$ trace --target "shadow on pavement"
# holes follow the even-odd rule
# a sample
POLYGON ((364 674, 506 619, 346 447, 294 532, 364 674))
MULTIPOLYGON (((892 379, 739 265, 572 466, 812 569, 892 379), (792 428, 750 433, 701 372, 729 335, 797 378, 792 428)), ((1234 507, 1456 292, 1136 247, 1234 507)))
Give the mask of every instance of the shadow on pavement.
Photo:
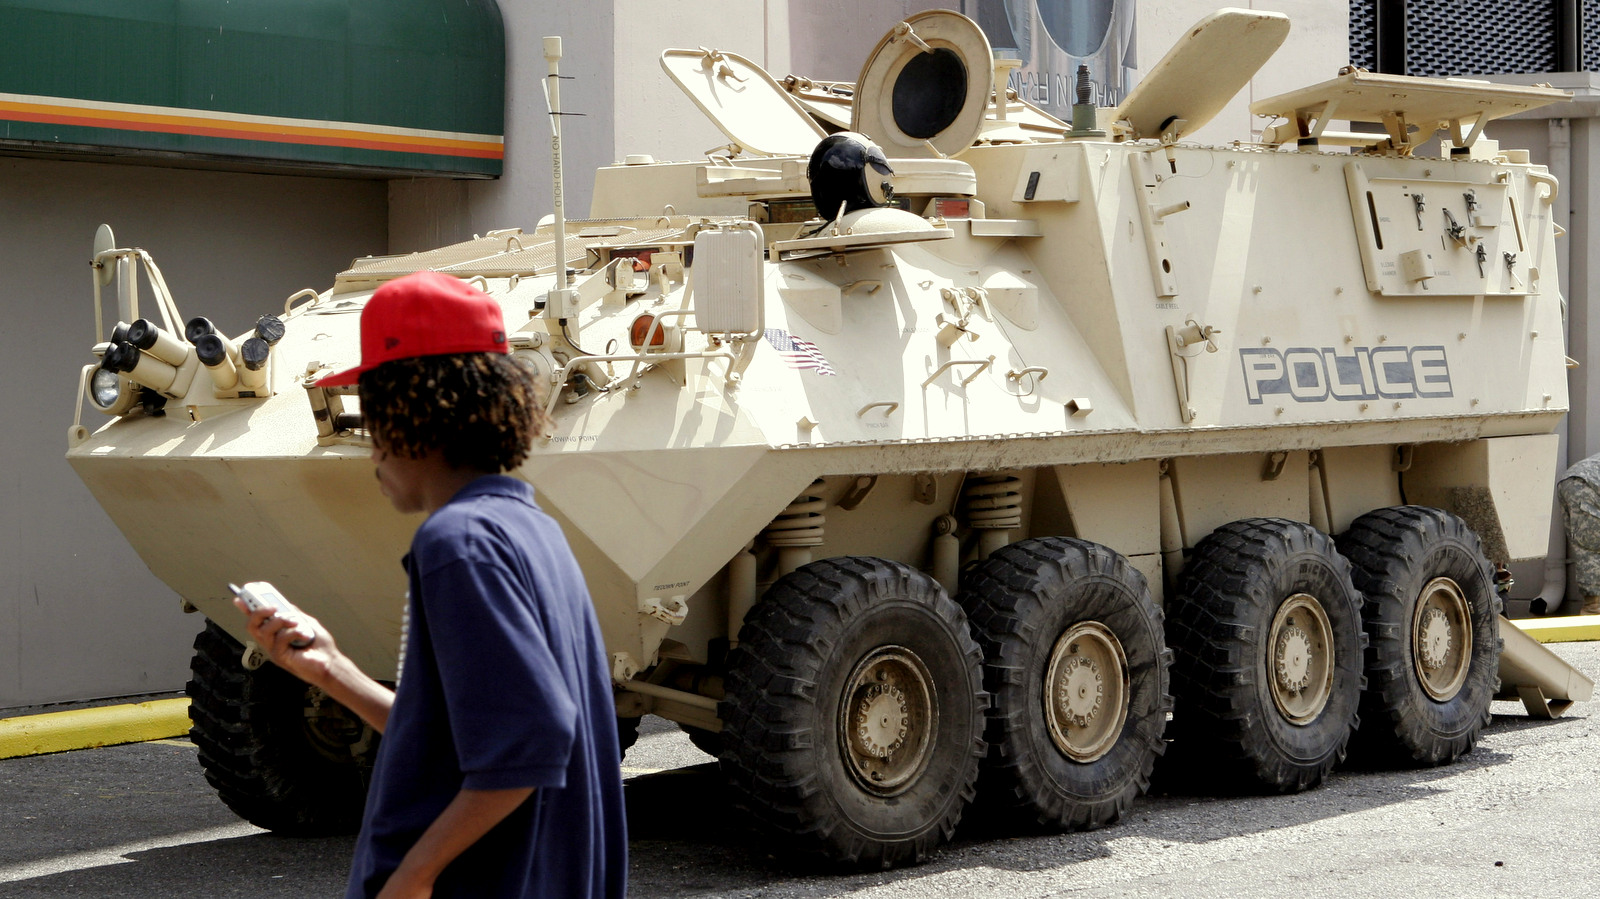
POLYGON ((147 897, 312 896, 332 897, 342 895, 353 849, 353 837, 306 839, 284 838, 261 834, 128 853, 126 862, 57 873, 0 884, 0 896, 9 899, 61 896, 147 897))
MULTIPOLYGON (((843 874, 795 867, 760 839, 730 802, 714 763, 632 778, 627 787, 637 895, 764 895, 776 889, 785 897, 821 897, 848 894, 876 885, 912 882, 920 878, 979 865, 1007 871, 1046 871, 1112 856, 1111 842, 1128 836, 1166 844, 1193 844, 1263 833, 1418 800, 1445 791, 1433 783, 1512 762, 1512 755, 1480 746, 1453 764, 1434 768, 1394 770, 1336 770, 1319 789, 1292 795, 1222 794, 1196 789, 1207 780, 1192 771, 1180 778, 1168 772, 1159 790, 1137 800, 1123 821, 1099 832, 1058 833, 994 815, 968 813, 954 841, 926 865, 881 872, 843 874), (728 892, 730 882, 745 886, 728 892)), ((1505 731, 1560 723, 1498 716, 1491 729, 1505 731)))

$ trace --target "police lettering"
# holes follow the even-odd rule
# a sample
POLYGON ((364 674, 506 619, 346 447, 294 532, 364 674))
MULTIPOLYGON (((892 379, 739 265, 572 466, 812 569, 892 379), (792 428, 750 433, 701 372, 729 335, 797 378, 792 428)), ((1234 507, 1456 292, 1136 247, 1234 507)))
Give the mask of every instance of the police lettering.
POLYGON ((1261 405, 1267 396, 1289 394, 1296 402, 1355 401, 1379 399, 1446 398, 1454 395, 1444 346, 1382 346, 1373 348, 1357 346, 1344 356, 1331 347, 1318 348, 1300 347, 1280 351, 1274 348, 1244 348, 1239 351, 1248 403, 1261 405))

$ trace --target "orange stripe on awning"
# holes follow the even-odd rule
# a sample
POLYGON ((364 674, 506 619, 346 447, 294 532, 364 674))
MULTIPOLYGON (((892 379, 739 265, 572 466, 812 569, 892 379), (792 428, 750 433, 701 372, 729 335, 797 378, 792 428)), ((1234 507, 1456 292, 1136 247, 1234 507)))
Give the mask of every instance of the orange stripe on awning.
POLYGON ((295 144, 328 146, 502 160, 504 153, 503 143, 401 135, 345 129, 228 121, 203 117, 136 113, 0 101, 0 118, 38 123, 82 126, 295 144))

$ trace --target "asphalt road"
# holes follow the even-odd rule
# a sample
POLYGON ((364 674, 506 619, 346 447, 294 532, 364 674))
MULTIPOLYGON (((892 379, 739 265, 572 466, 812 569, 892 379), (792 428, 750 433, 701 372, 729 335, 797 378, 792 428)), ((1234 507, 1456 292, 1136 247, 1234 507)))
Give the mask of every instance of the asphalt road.
MULTIPOLYGON (((635 897, 928 897, 932 899, 992 899, 1070 895, 1117 897, 1336 897, 1592 896, 1600 893, 1600 717, 1591 703, 1554 722, 1530 721, 1516 704, 1496 703, 1496 716, 1474 753, 1450 767, 1417 771, 1338 773, 1322 788, 1297 796, 1218 798, 1183 783, 1140 802, 1122 824, 1094 833, 1046 835, 965 828, 956 843, 921 867, 862 875, 822 875, 791 870, 774 860, 727 809, 713 765, 667 722, 651 719, 627 761, 635 897)), ((131 897, 339 896, 351 850, 350 838, 285 839, 240 822, 214 798, 184 740, 160 742, 0 761, 0 897, 131 897)), ((1560 654, 1600 681, 1600 643, 1554 646, 1560 654)))

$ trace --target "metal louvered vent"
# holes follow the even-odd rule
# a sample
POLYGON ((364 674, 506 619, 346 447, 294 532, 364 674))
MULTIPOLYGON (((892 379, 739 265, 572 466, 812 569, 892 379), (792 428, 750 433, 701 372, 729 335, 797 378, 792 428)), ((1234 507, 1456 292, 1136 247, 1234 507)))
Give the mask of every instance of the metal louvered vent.
MULTIPOLYGON (((1557 0, 1525 0, 1511 4, 1498 0, 1410 0, 1406 4, 1406 75, 1437 76, 1548 72, 1557 69, 1557 47, 1556 38, 1557 0)), ((1586 11, 1594 0, 1585 0, 1586 11)))
POLYGON ((1581 35, 1580 45, 1581 61, 1581 69, 1587 71, 1600 71, 1600 0, 1582 0, 1580 9, 1581 35))
MULTIPOLYGON (((1349 63, 1371 71, 1377 71, 1377 46, 1376 7, 1378 0, 1350 0, 1349 9, 1349 63)), ((1586 2, 1600 4, 1600 0, 1586 0, 1586 2)))

